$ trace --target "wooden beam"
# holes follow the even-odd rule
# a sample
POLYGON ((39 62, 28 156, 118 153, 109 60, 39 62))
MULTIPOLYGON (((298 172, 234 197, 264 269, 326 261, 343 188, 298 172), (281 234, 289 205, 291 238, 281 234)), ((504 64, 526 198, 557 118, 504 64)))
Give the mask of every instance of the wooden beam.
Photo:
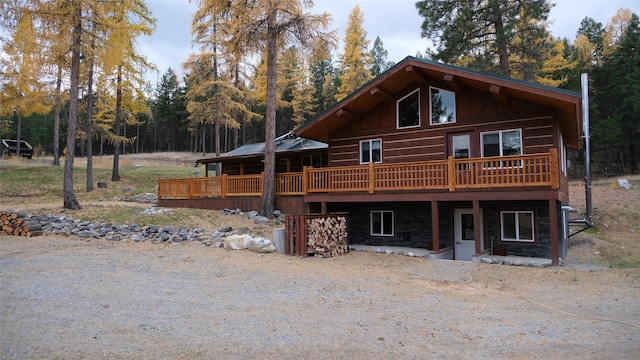
POLYGON ((481 234, 482 224, 481 226, 482 219, 480 210, 479 201, 477 200, 472 200, 473 208, 473 218, 474 228, 475 250, 475 255, 479 257, 482 253, 482 243, 481 245, 482 237, 482 232, 481 234))
POLYGON ((549 220, 550 228, 550 234, 551 258, 553 266, 560 266, 559 257, 559 245, 558 214, 556 206, 556 201, 552 199, 548 200, 549 206, 549 212, 550 222, 549 220))
POLYGON ((342 117, 347 118, 353 120, 360 120, 361 118, 361 116, 357 114, 344 109, 344 108, 337 110, 336 114, 338 117, 342 117))
POLYGON ((432 249, 433 253, 440 253, 439 240, 440 235, 439 230, 439 207, 437 201, 431 201, 431 207, 432 229, 432 249))
POLYGON ((458 92, 462 92, 462 88, 456 79, 454 75, 450 74, 445 74, 444 76, 444 80, 448 82, 449 86, 455 91, 458 92))
POLYGON ((415 68, 412 66, 406 66, 405 71, 413 73, 416 79, 420 84, 424 85, 428 85, 429 83, 429 79, 423 74, 415 68))
POLYGON ((395 100, 393 96, 378 87, 375 87, 370 90, 370 93, 372 96, 379 95, 382 97, 384 102, 388 104, 393 104, 395 100))
POLYGON ((495 99, 502 103, 507 103, 509 99, 509 96, 504 88, 498 85, 492 84, 489 89, 490 93, 494 96, 495 99))

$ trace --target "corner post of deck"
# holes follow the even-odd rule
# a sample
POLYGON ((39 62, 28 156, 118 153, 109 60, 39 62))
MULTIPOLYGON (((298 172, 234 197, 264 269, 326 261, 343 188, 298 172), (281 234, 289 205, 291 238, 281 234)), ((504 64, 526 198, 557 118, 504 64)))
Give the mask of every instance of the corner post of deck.
POLYGON ((432 229, 432 252, 436 254, 440 252, 439 241, 440 236, 439 227, 439 210, 438 201, 432 199, 431 203, 431 207, 432 229))
POLYGON ((550 149, 549 152, 550 175, 551 187, 554 191, 560 188, 559 169, 559 161, 557 149, 550 149))
POLYGON ((448 181, 449 191, 451 192, 455 191, 456 185, 456 177, 455 164, 455 160, 454 156, 449 156, 448 159, 447 167, 448 175, 448 181))
POLYGON ((224 198, 226 197, 227 191, 227 174, 222 174, 221 177, 221 197, 224 198))
POLYGON ((310 178, 309 180, 310 175, 308 170, 309 168, 309 166, 305 166, 303 167, 302 182, 302 191, 304 195, 307 195, 308 193, 309 184, 310 178))
POLYGON ((375 188, 375 173, 374 164, 373 162, 369 162, 369 193, 373 193, 375 188))

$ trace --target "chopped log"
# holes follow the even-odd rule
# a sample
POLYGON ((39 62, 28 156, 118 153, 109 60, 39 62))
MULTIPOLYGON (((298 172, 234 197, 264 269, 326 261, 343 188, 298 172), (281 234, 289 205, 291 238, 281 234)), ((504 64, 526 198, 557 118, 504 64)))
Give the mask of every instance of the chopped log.
POLYGON ((27 219, 27 215, 22 213, 10 213, 4 212, 0 214, 0 224, 2 224, 0 231, 0 235, 27 236, 27 237, 41 235, 43 234, 42 227, 39 222, 27 219))

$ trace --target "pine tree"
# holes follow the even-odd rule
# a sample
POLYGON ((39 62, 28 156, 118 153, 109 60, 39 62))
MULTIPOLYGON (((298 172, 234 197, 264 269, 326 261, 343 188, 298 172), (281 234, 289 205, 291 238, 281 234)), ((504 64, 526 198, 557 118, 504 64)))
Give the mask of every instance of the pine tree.
POLYGON ((372 79, 372 75, 370 70, 371 62, 371 55, 368 51, 369 40, 365 39, 367 34, 363 27, 364 20, 364 16, 358 4, 350 12, 345 33, 345 40, 344 51, 341 57, 341 84, 335 99, 339 101, 349 95, 372 79))
POLYGON ((15 17, 9 20, 15 26, 9 26, 11 39, 1 45, 4 56, 0 56, 0 74, 2 81, 2 91, 0 95, 0 115, 16 117, 16 138, 17 142, 16 155, 20 157, 20 148, 22 119, 35 113, 47 113, 50 109, 48 102, 48 90, 43 82, 45 59, 41 50, 42 44, 36 33, 37 29, 31 9, 18 3, 16 7, 9 13, 15 17))
POLYGON ((275 149, 276 89, 276 64, 278 49, 286 48, 286 44, 296 42, 308 47, 314 38, 325 35, 320 30, 326 28, 330 20, 329 14, 313 15, 303 12, 304 7, 312 4, 308 1, 283 0, 224 1, 216 0, 211 2, 211 8, 214 13, 220 13, 230 20, 226 25, 224 30, 232 47, 243 50, 246 56, 257 53, 266 53, 267 76, 266 97, 266 116, 264 178, 262 202, 260 211, 261 215, 272 218, 274 209, 275 149))
POLYGON ((388 51, 384 47, 383 42, 378 35, 374 41, 371 51, 370 51, 372 59, 371 73, 373 77, 376 77, 388 69, 393 66, 393 62, 387 60, 388 56, 388 51))
POLYGON ((331 78, 332 74, 335 70, 332 61, 330 44, 323 39, 319 38, 313 43, 309 61, 310 63, 309 69, 311 86, 313 87, 313 96, 314 102, 313 109, 313 113, 317 114, 322 112, 335 102, 334 95, 336 91, 332 90, 331 93, 326 95, 325 88, 325 84, 327 77, 331 78))
MULTIPOLYGON (((422 26, 422 36, 433 40, 437 47, 436 51, 430 55, 433 59, 456 65, 471 67, 480 70, 500 73, 505 76, 511 76, 511 70, 510 55, 516 53, 514 46, 517 25, 521 20, 522 14, 526 14, 532 27, 529 29, 536 34, 542 33, 539 28, 548 18, 550 6, 546 0, 516 1, 502 0, 423 0, 416 4, 419 13, 424 19, 422 26)), ((537 41, 538 37, 547 35, 537 35, 532 39, 537 41)))

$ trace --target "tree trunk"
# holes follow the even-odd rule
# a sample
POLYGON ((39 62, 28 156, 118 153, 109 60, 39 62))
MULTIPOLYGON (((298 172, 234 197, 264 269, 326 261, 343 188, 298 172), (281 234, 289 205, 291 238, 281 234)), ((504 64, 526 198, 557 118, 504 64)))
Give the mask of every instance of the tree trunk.
POLYGON ((274 207, 275 199, 274 188, 275 166, 275 138, 276 104, 276 45, 277 35, 276 20, 277 10, 271 9, 267 19, 268 27, 267 56, 267 85, 266 108, 265 131, 264 177, 263 192, 261 202, 260 214, 270 219, 274 218, 274 207))
POLYGON ((81 208, 75 195, 73 187, 73 167, 75 152, 75 146, 76 128, 78 116, 78 95, 80 68, 80 57, 81 35, 82 29, 81 22, 82 10, 80 5, 76 3, 77 9, 74 17, 72 53, 71 58, 70 92, 69 119, 67 131, 67 152, 65 157, 63 190, 64 196, 64 208, 75 210, 81 208))
POLYGON ((20 159, 21 153, 21 130, 22 116, 22 112, 20 109, 17 114, 17 118, 16 123, 17 127, 16 132, 16 157, 20 159))
POLYGON ((116 87, 116 104, 115 123, 115 127, 114 132, 115 138, 114 147, 113 164, 111 181, 120 181, 119 170, 120 137, 120 121, 122 94, 121 86, 122 74, 122 66, 118 65, 118 70, 116 87))
POLYGON ((510 72, 509 55, 507 45, 507 38, 505 33, 504 26, 502 18, 502 11, 500 8, 500 2, 495 1, 492 6, 492 10, 494 18, 494 22, 496 33, 496 41, 498 48, 498 53, 500 61, 500 67, 502 70, 504 76, 510 77, 510 72))
POLYGON ((55 103, 54 126, 53 155, 53 166, 60 166, 60 124, 61 102, 61 94, 62 72, 62 67, 59 63, 57 67, 56 94, 55 103))
MULTIPOLYGON (((92 119, 93 97, 92 90, 94 71, 94 58, 92 54, 88 65, 89 69, 87 86, 88 90, 87 103, 87 130, 86 128, 87 136, 87 164, 86 191, 90 193, 93 189, 92 160, 92 119)), ((95 48, 95 44, 92 38, 91 43, 91 50, 93 51, 95 48)))

